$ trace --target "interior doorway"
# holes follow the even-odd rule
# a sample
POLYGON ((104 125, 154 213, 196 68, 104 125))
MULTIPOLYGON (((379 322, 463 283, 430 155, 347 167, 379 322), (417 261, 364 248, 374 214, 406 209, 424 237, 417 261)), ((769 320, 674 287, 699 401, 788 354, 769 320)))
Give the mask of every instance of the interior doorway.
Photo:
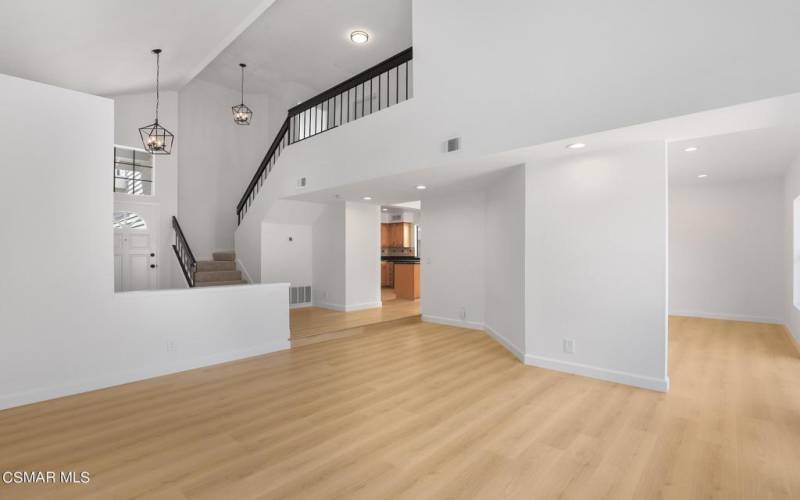
POLYGON ((114 230, 114 262, 115 292, 122 292, 142 290, 153 290, 158 288, 158 272, 157 238, 158 206, 149 204, 118 203, 113 214, 112 222, 114 230))
POLYGON ((421 294, 420 237, 420 225, 421 201, 416 201, 392 205, 381 206, 381 297, 384 307, 392 300, 419 301, 421 294))

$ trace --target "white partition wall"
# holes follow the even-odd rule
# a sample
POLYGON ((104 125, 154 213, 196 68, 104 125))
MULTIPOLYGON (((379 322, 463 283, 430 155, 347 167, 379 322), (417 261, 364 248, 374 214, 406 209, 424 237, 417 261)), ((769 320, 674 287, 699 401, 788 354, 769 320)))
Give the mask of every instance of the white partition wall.
POLYGON ((587 153, 543 165, 530 164, 526 172, 525 310, 526 332, 526 361, 530 364, 658 390, 667 390, 667 183, 665 143, 651 143, 611 151, 587 153))
POLYGON ((9 263, 0 284, 0 409, 215 363, 288 348, 288 284, 262 285, 209 289, 114 293, 111 164, 114 135, 113 101, 0 74, 0 115, 15 118, 0 122, 0 147, 4 179, 0 186, 0 210, 5 216, 0 258, 9 263))

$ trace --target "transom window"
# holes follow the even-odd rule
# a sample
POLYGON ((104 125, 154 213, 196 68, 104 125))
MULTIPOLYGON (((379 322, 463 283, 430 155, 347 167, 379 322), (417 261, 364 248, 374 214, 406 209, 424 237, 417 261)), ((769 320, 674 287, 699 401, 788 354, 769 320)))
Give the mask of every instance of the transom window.
POLYGON ((154 166, 153 155, 140 150, 115 146, 114 151, 114 191, 131 195, 138 195, 149 196, 153 194, 153 170, 154 166))
POLYGON ((131 229, 146 229, 147 227, 143 218, 138 214, 134 212, 122 211, 115 211, 113 214, 113 221, 112 221, 114 229, 122 229, 126 228, 131 229))

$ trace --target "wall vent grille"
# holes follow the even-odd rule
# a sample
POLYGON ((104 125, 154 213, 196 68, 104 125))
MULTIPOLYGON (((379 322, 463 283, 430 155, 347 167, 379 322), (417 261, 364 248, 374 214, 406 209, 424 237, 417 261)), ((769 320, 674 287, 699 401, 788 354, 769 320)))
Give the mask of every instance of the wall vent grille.
POLYGON ((458 138, 452 138, 448 140, 446 145, 447 149, 447 152, 454 152, 460 150, 461 145, 460 142, 460 138, 456 137, 458 138))
POLYGON ((304 304, 308 304, 312 302, 311 293, 311 286, 301 286, 297 287, 290 287, 290 305, 304 304))

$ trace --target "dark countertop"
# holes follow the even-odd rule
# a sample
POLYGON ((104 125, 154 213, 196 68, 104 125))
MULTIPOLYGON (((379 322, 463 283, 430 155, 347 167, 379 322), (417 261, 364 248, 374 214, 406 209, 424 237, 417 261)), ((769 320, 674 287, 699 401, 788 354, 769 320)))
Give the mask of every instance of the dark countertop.
POLYGON ((380 261, 396 263, 413 264, 420 264, 420 259, 415 257, 401 256, 382 256, 380 261))

